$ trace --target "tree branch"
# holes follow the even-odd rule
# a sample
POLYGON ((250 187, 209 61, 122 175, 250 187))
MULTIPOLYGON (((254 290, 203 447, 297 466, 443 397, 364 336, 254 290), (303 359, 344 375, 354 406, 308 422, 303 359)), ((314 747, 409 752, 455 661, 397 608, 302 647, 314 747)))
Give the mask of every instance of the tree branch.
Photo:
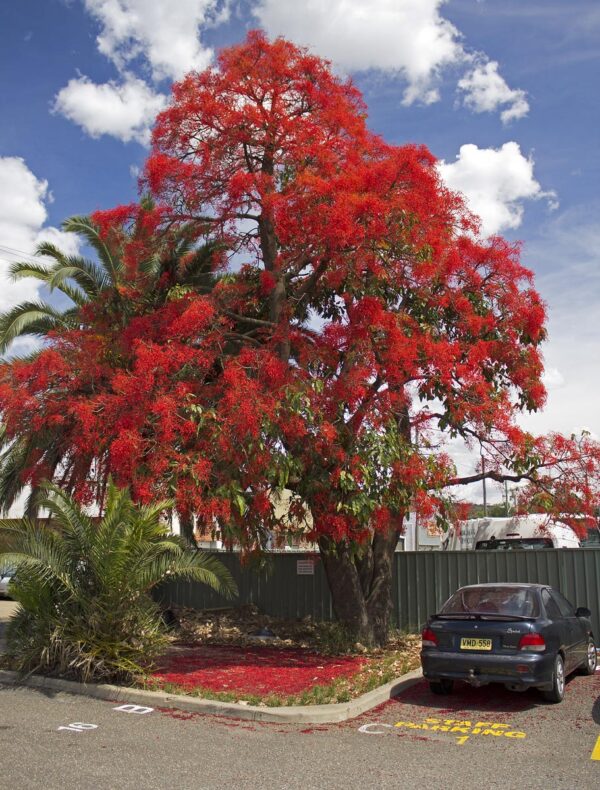
POLYGON ((275 328, 277 324, 273 322, 244 316, 235 313, 226 309, 222 308, 223 313, 229 317, 243 323, 247 323, 254 326, 258 326, 271 328, 275 328))
POLYGON ((485 479, 490 479, 501 483, 505 481, 510 482, 519 482, 523 480, 535 481, 534 472, 538 470, 535 468, 521 474, 505 474, 494 471, 484 472, 462 477, 451 478, 446 484, 446 486, 461 485, 465 485, 476 482, 479 482, 485 479))

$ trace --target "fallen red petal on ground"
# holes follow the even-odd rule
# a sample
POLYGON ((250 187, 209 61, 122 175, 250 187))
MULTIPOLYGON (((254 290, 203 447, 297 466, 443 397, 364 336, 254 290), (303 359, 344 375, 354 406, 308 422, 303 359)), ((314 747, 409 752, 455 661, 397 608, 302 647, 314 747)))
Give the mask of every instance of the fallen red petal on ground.
POLYGON ((189 649, 182 654, 167 656, 153 676, 159 683, 176 685, 188 690, 203 688, 213 691, 239 692, 245 694, 267 695, 271 694, 286 695, 298 694, 317 685, 326 685, 341 677, 350 677, 359 671, 366 662, 365 658, 350 656, 325 656, 301 649, 246 648, 238 647, 203 646, 189 649))

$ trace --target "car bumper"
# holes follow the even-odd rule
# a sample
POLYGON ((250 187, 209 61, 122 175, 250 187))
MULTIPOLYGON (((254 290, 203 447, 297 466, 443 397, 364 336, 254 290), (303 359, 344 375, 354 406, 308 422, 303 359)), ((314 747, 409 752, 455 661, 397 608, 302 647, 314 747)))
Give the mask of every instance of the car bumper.
POLYGON ((539 687, 551 687, 554 668, 554 655, 545 653, 541 654, 524 652, 513 655, 494 654, 490 655, 481 653, 466 655, 458 653, 432 650, 420 653, 424 677, 431 681, 445 678, 465 681, 475 686, 484 685, 488 683, 502 683, 525 688, 532 686, 539 687))

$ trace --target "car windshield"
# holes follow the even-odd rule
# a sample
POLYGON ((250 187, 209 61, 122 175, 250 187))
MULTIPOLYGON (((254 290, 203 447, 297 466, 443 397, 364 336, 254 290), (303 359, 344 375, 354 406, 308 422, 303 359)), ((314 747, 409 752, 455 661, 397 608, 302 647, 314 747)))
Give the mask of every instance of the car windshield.
POLYGON ((480 587, 464 588, 458 591, 445 603, 440 612, 443 615, 479 614, 524 617, 538 617, 538 606, 537 599, 530 588, 522 587, 480 587))

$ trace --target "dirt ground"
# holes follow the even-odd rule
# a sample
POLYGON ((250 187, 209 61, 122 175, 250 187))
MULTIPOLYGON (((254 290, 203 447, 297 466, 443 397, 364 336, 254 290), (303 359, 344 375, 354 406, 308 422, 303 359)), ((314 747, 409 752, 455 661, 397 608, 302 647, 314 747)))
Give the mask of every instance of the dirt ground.
POLYGON ((175 620, 172 636, 174 644, 226 645, 248 646, 262 644, 273 646, 311 649, 324 653, 357 653, 379 655, 393 651, 401 651, 406 657, 417 658, 420 650, 420 636, 415 634, 391 633, 389 642, 385 649, 369 649, 348 639, 338 624, 317 622, 308 617, 301 620, 287 620, 274 618, 260 612, 256 606, 248 606, 200 611, 187 608, 172 609, 175 620))

